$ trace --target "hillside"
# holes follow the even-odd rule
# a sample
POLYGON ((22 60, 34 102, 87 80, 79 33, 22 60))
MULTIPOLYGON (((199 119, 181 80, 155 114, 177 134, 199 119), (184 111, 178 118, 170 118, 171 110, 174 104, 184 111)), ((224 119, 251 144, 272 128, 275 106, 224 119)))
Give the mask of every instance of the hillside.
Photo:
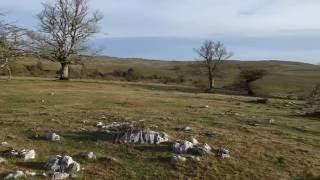
POLYGON ((0 80, 1 86, 0 97, 0 133, 1 141, 0 150, 1 156, 6 159, 7 163, 0 163, 0 179, 13 170, 31 171, 41 175, 29 178, 32 179, 46 179, 41 176, 44 172, 49 173, 44 167, 49 158, 58 154, 71 156, 81 164, 81 171, 77 173, 78 179, 209 179, 320 179, 320 126, 319 119, 301 116, 300 112, 306 107, 304 102, 272 99, 266 104, 252 103, 255 98, 235 96, 199 93, 198 94, 173 91, 164 91, 156 88, 150 89, 143 86, 136 86, 136 83, 101 81, 94 82, 85 80, 64 82, 37 78, 23 78, 10 81, 0 80), (156 145, 139 144, 132 145, 116 143, 108 131, 101 131, 95 126, 99 122, 109 124, 113 122, 135 122, 139 122, 155 131, 166 132, 170 137, 170 142, 156 145), (193 160, 192 154, 178 154, 189 159, 176 162, 172 160, 175 155, 172 144, 175 140, 187 140, 194 136, 200 143, 207 143, 212 149, 211 153, 200 156, 198 160, 193 160), (26 161, 21 158, 8 156, 7 152, 13 149, 34 149, 36 153, 35 159, 26 161), (218 148, 224 148, 230 151, 230 158, 221 158, 216 153, 218 148), (61 136, 61 141, 50 141, 45 137, 51 131, 61 136), (94 152, 97 156, 97 160, 87 160, 81 154, 85 152, 94 152))
MULTIPOLYGON (((205 69, 201 66, 199 62, 193 61, 164 61, 124 58, 102 57, 88 57, 82 59, 81 64, 71 66, 71 77, 75 79, 91 79, 110 80, 133 81, 168 84, 195 87, 201 90, 205 89, 207 84, 207 79, 205 69), (131 69, 130 75, 127 74, 129 69, 131 69)), ((216 74, 216 85, 218 89, 225 89, 237 82, 240 70, 252 67, 267 70, 268 74, 262 79, 254 83, 254 89, 257 95, 279 97, 293 97, 297 98, 302 97, 317 83, 320 83, 320 67, 316 65, 296 62, 274 61, 225 61, 219 68, 216 74)), ((28 57, 29 58, 19 59, 11 63, 14 76, 50 77, 55 77, 57 70, 59 70, 59 64, 44 60, 40 61, 36 58, 28 57)))

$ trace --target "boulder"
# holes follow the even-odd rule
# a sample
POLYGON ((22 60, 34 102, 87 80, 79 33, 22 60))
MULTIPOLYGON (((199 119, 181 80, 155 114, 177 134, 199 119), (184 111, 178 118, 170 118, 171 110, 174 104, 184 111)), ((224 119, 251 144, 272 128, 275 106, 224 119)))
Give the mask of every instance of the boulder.
POLYGON ((120 138, 119 142, 123 144, 158 144, 169 141, 169 137, 166 133, 153 131, 149 130, 139 130, 141 131, 131 132, 127 132, 120 138))
POLYGON ((98 123, 97 126, 100 130, 108 134, 114 136, 115 140, 122 144, 158 144, 169 141, 169 135, 163 132, 161 132, 153 131, 147 128, 144 128, 141 124, 134 122, 128 123, 130 122, 114 122, 105 126, 103 123, 98 123))
POLYGON ((49 161, 45 164, 45 168, 48 170, 52 171, 53 173, 58 172, 66 173, 70 175, 74 174, 80 171, 80 164, 73 160, 72 157, 68 156, 63 156, 57 155, 47 160, 49 161))

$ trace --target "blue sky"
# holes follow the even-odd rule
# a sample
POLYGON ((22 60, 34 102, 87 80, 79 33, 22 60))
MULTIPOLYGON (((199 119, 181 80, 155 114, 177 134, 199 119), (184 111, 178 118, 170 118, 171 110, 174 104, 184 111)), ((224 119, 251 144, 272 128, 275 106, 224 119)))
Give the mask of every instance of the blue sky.
MULTIPOLYGON (((313 63, 320 63, 320 0, 195 0, 90 0, 91 8, 99 10, 106 16, 101 24, 102 33, 97 36, 95 41, 99 46, 103 46, 105 55, 128 57, 137 57, 176 60, 192 60, 196 58, 193 48, 200 46, 203 39, 221 40, 234 54, 233 59, 254 60, 262 60, 271 59, 303 61, 313 63)), ((0 8, 8 13, 7 20, 31 28, 35 28, 37 24, 35 16, 41 9, 41 0, 0 0, 0 8)))

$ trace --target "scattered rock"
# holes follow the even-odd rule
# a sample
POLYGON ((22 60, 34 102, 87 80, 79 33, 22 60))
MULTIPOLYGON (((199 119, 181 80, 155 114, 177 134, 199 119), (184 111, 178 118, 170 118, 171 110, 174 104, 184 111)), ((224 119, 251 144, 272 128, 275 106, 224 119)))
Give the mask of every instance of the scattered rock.
POLYGON ((5 151, 5 155, 12 157, 21 157, 25 160, 35 159, 36 154, 35 150, 33 150, 23 149, 19 151, 20 150, 16 150, 12 149, 13 150, 10 150, 6 152, 5 151))
POLYGON ((133 122, 132 123, 124 122, 114 122, 108 125, 104 125, 103 123, 98 123, 97 127, 100 127, 100 130, 114 136, 115 140, 123 144, 158 144, 169 141, 169 135, 163 132, 159 132, 153 131, 147 128, 144 128, 142 124, 137 123, 133 122))
POLYGON ((98 122, 96 126, 98 128, 103 128, 104 124, 102 122, 98 122))
POLYGON ((210 153, 211 151, 211 147, 207 144, 199 144, 199 142, 198 142, 195 144, 189 141, 185 141, 182 143, 177 142, 173 144, 173 150, 175 153, 179 153, 179 154, 183 153, 187 153, 200 156, 206 155, 210 153))
POLYGON ((28 176, 36 176, 38 174, 36 172, 26 171, 25 170, 25 175, 28 176))
POLYGON ((49 95, 54 96, 56 94, 54 92, 50 92, 49 95))
MULTIPOLYGON (((62 173, 66 173, 69 175, 74 174, 80 171, 80 164, 73 160, 72 157, 68 156, 63 156, 57 155, 48 160, 49 161, 45 164, 45 168, 48 170, 52 171, 53 173, 58 172, 62 173)), ((60 177, 61 174, 56 174, 56 175, 60 177)), ((53 176, 54 178, 54 173, 53 176)))
POLYGON ((0 164, 6 163, 7 161, 7 160, 1 157, 0 158, 0 164))
POLYGON ((185 141, 182 143, 177 142, 173 144, 173 149, 175 153, 187 153, 189 149, 190 150, 192 147, 193 149, 193 143, 188 141, 185 141))
POLYGON ((198 156, 190 156, 189 158, 190 160, 198 162, 201 161, 200 157, 198 156))
POLYGON ((86 152, 88 153, 84 153, 83 156, 85 159, 90 160, 96 160, 97 159, 96 155, 92 152, 86 152))
POLYGON ((52 176, 52 180, 61 180, 69 178, 70 174, 62 172, 54 172, 52 176))
POLYGON ((4 146, 8 145, 8 142, 1 142, 1 145, 4 146))
POLYGON ((25 178, 26 176, 23 171, 16 171, 16 172, 8 174, 4 179, 6 180, 17 179, 21 178, 25 178))
POLYGON ((103 114, 100 118, 100 119, 105 120, 108 118, 104 115, 103 114))
POLYGON ((180 162, 186 162, 187 160, 188 159, 184 157, 179 155, 175 155, 171 157, 171 162, 174 164, 176 164, 180 162))
POLYGON ((124 144, 128 144, 132 143, 135 144, 158 144, 169 141, 169 135, 163 132, 158 132, 145 129, 146 130, 142 130, 134 132, 126 132, 120 139, 120 143, 124 144))
POLYGON ((275 120, 274 119, 270 119, 269 122, 269 124, 274 124, 275 122, 275 120))
POLYGON ((185 131, 191 131, 192 130, 191 127, 188 126, 183 129, 185 131))
POLYGON ((54 141, 60 141, 60 139, 61 139, 59 135, 55 133, 50 133, 46 135, 47 140, 54 141))
POLYGON ((209 108, 209 105, 204 105, 203 108, 209 108))
POLYGON ((22 156, 24 159, 25 160, 35 159, 36 154, 35 150, 32 150, 24 149, 19 152, 19 156, 22 156))
POLYGON ((230 158, 230 151, 226 149, 222 148, 220 148, 216 150, 217 156, 218 156, 224 159, 225 158, 230 158))
POLYGON ((194 145, 195 145, 199 144, 198 140, 193 137, 191 139, 190 137, 190 142, 194 145))

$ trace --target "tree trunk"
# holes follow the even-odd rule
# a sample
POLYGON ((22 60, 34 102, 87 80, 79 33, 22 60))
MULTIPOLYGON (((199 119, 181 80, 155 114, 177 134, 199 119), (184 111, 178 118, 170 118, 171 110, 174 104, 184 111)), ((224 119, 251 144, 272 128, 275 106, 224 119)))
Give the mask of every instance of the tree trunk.
POLYGON ((69 64, 67 63, 61 63, 60 78, 60 80, 69 80, 69 64))
POLYGON ((249 97, 250 96, 253 96, 254 94, 254 93, 251 86, 251 81, 247 81, 246 84, 246 88, 248 92, 249 97))
POLYGON ((212 75, 209 75, 209 80, 208 78, 209 82, 209 89, 212 90, 214 86, 214 81, 212 75))

